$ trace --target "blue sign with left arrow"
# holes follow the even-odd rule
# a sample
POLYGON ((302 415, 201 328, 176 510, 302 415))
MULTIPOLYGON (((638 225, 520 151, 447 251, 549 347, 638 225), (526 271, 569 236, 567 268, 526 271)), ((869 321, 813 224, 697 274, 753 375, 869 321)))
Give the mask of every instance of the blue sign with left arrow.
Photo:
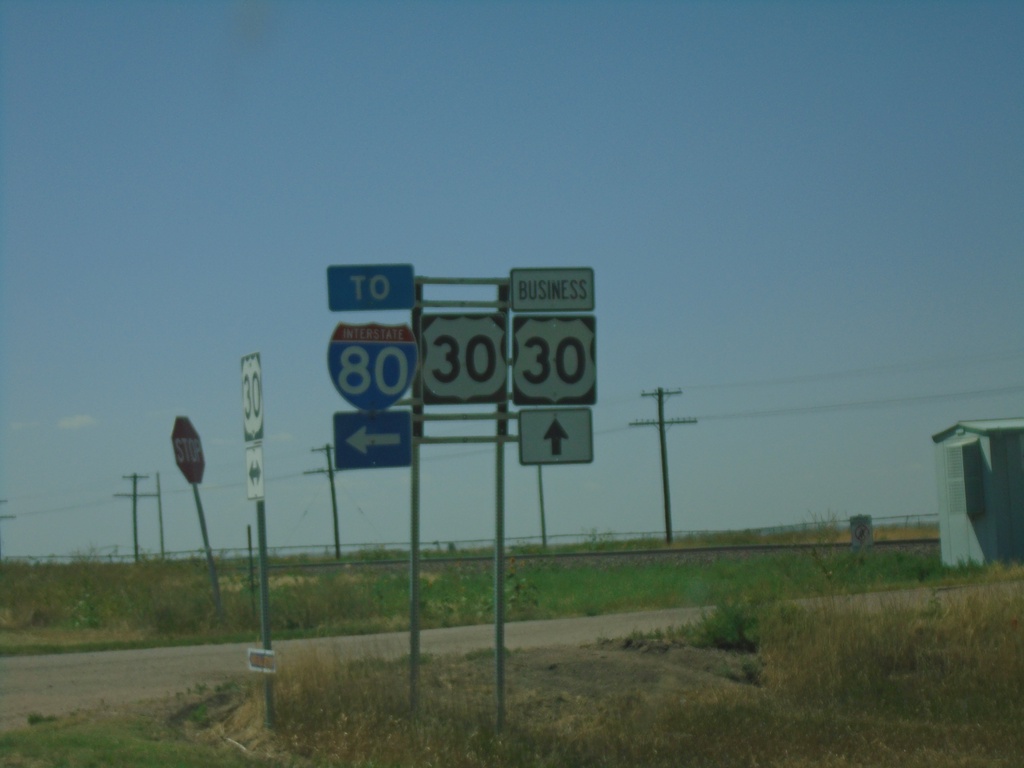
POLYGON ((412 445, 411 412, 406 410, 371 412, 338 412, 334 414, 335 464, 337 470, 412 466, 412 445))

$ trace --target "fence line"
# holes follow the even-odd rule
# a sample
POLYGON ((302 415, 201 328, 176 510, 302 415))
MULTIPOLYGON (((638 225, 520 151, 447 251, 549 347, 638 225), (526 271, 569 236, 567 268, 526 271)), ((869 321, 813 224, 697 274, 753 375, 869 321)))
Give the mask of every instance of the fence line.
MULTIPOLYGON (((760 528, 720 530, 691 530, 673 531, 674 539, 678 541, 707 537, 752 533, 764 536, 831 529, 844 530, 849 524, 849 519, 828 520, 760 528)), ((548 534, 548 541, 563 544, 606 544, 618 541, 650 540, 652 548, 660 546, 664 538, 664 531, 628 532, 599 532, 595 529, 573 534, 548 534)), ((26 556, 4 557, 5 561, 34 563, 65 562, 132 562, 135 554, 128 552, 121 554, 116 546, 70 555, 26 556)), ((875 527, 932 527, 938 524, 938 513, 878 517, 872 518, 875 527)), ((268 550, 272 557, 305 556, 334 559, 334 544, 272 547, 268 550)), ((379 553, 383 557, 389 552, 397 555, 409 551, 409 541, 341 544, 342 553, 379 553)), ((421 547, 442 552, 488 549, 493 546, 493 539, 472 539, 468 540, 421 542, 421 547)), ((222 560, 244 560, 250 556, 249 550, 243 547, 215 549, 215 556, 222 560)), ((506 543, 509 548, 541 546, 541 536, 507 538, 506 543)), ((205 557, 204 550, 166 552, 167 559, 183 560, 205 557)), ((159 560, 159 554, 145 550, 141 556, 149 560, 159 560)))

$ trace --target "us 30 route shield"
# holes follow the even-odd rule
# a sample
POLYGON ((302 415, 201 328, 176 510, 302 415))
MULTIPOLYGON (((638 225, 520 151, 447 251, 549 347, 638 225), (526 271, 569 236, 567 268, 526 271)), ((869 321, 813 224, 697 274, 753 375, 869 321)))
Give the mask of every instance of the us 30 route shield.
POLYGON ((551 405, 568 404, 591 405, 596 402, 596 337, 595 318, 589 315, 552 317, 532 316, 516 316, 513 320, 513 400, 516 405, 551 405))

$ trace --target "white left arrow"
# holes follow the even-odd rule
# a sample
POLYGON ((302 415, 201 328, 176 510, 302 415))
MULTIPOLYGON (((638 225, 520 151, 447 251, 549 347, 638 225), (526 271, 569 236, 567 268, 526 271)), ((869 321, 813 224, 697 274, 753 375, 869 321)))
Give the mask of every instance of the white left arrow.
POLYGON ((399 433, 382 433, 368 434, 365 426, 363 426, 348 438, 345 442, 366 456, 369 447, 401 445, 401 436, 399 433))

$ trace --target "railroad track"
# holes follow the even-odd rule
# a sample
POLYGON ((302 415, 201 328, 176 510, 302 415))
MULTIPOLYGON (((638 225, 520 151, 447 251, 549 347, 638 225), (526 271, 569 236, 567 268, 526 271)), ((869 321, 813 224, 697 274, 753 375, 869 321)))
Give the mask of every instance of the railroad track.
MULTIPOLYGON (((659 548, 639 550, 620 550, 585 552, 539 553, 506 552, 506 560, 514 558, 519 564, 556 565, 564 567, 619 567, 627 563, 678 562, 709 564, 722 559, 744 559, 771 554, 783 554, 793 552, 826 551, 833 553, 848 551, 850 544, 775 544, 681 548, 659 548)), ((269 571, 315 571, 408 568, 409 557, 368 560, 353 560, 274 564, 268 565, 269 571)), ((493 565, 493 555, 463 555, 439 556, 421 556, 420 567, 422 571, 459 567, 471 569, 487 568, 493 565)), ((941 542, 937 537, 873 542, 874 551, 904 551, 915 554, 938 555, 941 542)))

